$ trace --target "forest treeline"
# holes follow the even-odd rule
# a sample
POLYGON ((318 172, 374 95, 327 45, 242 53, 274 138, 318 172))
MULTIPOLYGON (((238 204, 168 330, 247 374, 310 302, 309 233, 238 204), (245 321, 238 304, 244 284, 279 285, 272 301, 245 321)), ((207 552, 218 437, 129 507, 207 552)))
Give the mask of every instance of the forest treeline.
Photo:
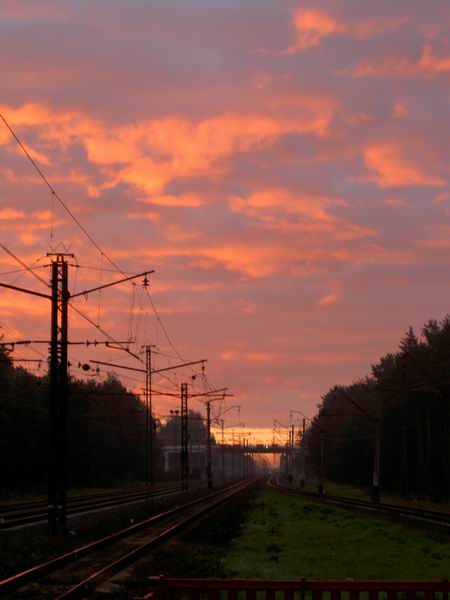
POLYGON ((450 493, 450 315, 439 321, 431 320, 423 328, 419 337, 410 329, 401 340, 397 352, 387 354, 372 366, 370 375, 350 385, 333 387, 323 396, 318 412, 307 432, 306 440, 310 468, 317 473, 319 467, 321 427, 324 429, 325 465, 325 477, 336 482, 370 486, 372 480, 373 458, 377 411, 381 409, 381 489, 401 492, 402 496, 439 501, 448 501, 450 493))
MULTIPOLYGON (((145 406, 141 399, 128 390, 114 375, 110 374, 102 381, 70 378, 68 401, 68 487, 115 487, 145 481, 146 415, 145 406)), ((48 375, 38 376, 14 364, 5 352, 0 350, 0 490, 45 490, 47 485, 49 426, 49 398, 48 375)), ((161 446, 166 443, 179 442, 179 415, 162 420, 153 418, 154 435, 153 442, 155 475, 158 480, 164 477, 179 478, 178 465, 174 466, 173 473, 164 474, 161 446)), ((206 428, 200 414, 189 410, 189 434, 191 443, 205 444, 206 428)))

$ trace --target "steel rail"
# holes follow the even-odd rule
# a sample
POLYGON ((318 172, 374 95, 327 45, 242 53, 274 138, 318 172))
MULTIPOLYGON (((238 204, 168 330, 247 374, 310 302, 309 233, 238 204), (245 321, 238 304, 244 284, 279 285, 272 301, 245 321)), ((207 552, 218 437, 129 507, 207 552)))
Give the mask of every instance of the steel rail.
MULTIPOLYGON (((107 492, 100 492, 83 495, 77 495, 68 497, 67 501, 72 504, 79 503, 94 502, 98 500, 107 499, 129 495, 136 494, 140 492, 145 491, 145 487, 139 486, 140 487, 126 489, 114 490, 107 492)), ((20 514, 27 511, 37 510, 47 506, 47 502, 46 498, 41 500, 37 500, 0 505, 0 518, 10 513, 15 513, 20 514)), ((159 487, 153 489, 156 491, 164 488, 159 487)))
POLYGON ((146 542, 93 573, 58 596, 54 600, 66 600, 76 598, 81 594, 85 594, 88 590, 89 586, 97 580, 112 572, 116 573, 137 560, 151 550, 172 537, 182 529, 196 522, 209 512, 255 483, 255 479, 251 481, 240 482, 220 491, 215 493, 207 498, 207 501, 214 497, 214 501, 207 504, 207 506, 201 507, 192 514, 173 524, 150 540, 146 542))
POLYGON ((350 498, 343 496, 323 494, 299 490, 283 485, 278 482, 273 482, 271 477, 268 481, 268 486, 275 490, 288 495, 298 496, 335 504, 347 506, 353 508, 359 508, 376 512, 380 512, 394 515, 402 518, 406 518, 446 527, 450 527, 450 513, 428 509, 423 509, 385 503, 350 498))
MULTIPOLYGON (((225 496, 224 500, 228 497, 243 490, 243 482, 238 482, 211 494, 188 502, 163 512, 111 534, 42 563, 15 574, 0 581, 0 596, 22 587, 26 584, 36 581, 41 577, 56 572, 60 569, 86 556, 108 547, 168 518, 173 517, 184 511, 221 496, 225 496)), ((221 503, 219 501, 205 508, 205 512, 221 503)), ((245 482, 245 487, 254 483, 256 479, 245 482)), ((156 539, 165 540, 160 534, 156 539)), ((173 530, 173 525, 168 529, 173 530)), ((182 522, 186 524, 186 518, 182 522)), ((192 516, 191 523, 195 517, 192 516)))
MULTIPOLYGON (((68 516, 72 516, 96 510, 112 508, 147 499, 147 491, 141 488, 133 492, 129 491, 120 493, 114 492, 110 495, 106 494, 91 499, 82 497, 69 501, 68 516)), ((4 511, 0 510, 0 530, 4 530, 23 525, 38 523, 47 518, 47 502, 39 502, 39 506, 25 510, 23 508, 11 509, 4 511)), ((170 494, 181 493, 181 484, 162 488, 150 489, 149 494, 156 498, 170 494)))
MULTIPOLYGON (((124 489, 116 489, 109 491, 89 493, 87 494, 79 494, 72 495, 67 498, 68 502, 88 501, 92 499, 118 496, 129 493, 135 493, 145 490, 145 486, 141 485, 140 486, 124 489)), ((5 513, 15 511, 37 508, 41 506, 47 506, 47 499, 41 499, 37 500, 32 500, 0 504, 0 518, 5 513)), ((168 486, 181 484, 181 481, 175 481, 166 485, 168 486)), ((153 486, 155 491, 164 488, 153 486)))

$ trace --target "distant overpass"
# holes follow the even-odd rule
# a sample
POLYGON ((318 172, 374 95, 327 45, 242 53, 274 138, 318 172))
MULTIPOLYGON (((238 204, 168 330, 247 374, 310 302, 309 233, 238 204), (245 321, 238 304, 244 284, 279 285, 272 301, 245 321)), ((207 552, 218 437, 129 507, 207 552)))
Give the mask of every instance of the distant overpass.
POLYGON ((254 445, 249 445, 241 448, 246 452, 252 454, 282 454, 288 452, 292 450, 292 446, 288 445, 272 444, 256 444, 254 445))

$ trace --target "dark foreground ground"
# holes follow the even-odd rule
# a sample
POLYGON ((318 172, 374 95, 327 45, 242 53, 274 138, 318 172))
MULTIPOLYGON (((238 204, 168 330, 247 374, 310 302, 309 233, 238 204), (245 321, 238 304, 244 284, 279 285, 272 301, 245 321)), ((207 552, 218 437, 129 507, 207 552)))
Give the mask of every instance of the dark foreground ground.
MULTIPOLYGON (((162 546, 131 569, 121 587, 121 593, 117 597, 130 598, 148 589, 148 578, 162 574, 168 577, 287 579, 309 578, 315 579, 441 579, 450 575, 450 531, 400 522, 380 516, 338 508, 321 503, 283 495, 262 487, 248 492, 232 505, 222 507, 203 519, 200 525, 185 531, 172 541, 162 546)), ((119 515, 81 520, 78 529, 68 540, 49 539, 43 531, 37 538, 29 531, 1 533, 0 563, 2 571, 11 573, 14 564, 29 562, 31 553, 35 558, 47 556, 59 550, 77 546, 102 533, 107 533, 112 521, 117 529, 146 515, 146 509, 123 510, 119 515), (29 552, 24 551, 24 543, 28 544, 29 552), (10 536, 5 546, 3 537, 10 536)))
POLYGON ((398 521, 380 516, 338 508, 320 503, 281 495, 265 488, 250 493, 237 504, 204 520, 201 526, 184 533, 176 540, 162 547, 134 571, 133 578, 136 585, 144 586, 146 577, 162 574, 169 577, 284 579, 398 579, 441 579, 450 575, 450 531, 398 521))

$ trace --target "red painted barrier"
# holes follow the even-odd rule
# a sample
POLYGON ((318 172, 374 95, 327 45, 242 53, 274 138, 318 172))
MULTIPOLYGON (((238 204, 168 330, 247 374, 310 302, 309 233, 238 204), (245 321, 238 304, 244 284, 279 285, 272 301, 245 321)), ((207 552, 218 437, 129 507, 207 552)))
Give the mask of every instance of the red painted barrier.
POLYGON ((239 600, 265 600, 449 600, 449 579, 435 581, 321 581, 304 579, 285 581, 261 580, 242 580, 224 579, 218 580, 196 579, 171 579, 162 577, 149 578, 149 592, 136 600, 239 600))

